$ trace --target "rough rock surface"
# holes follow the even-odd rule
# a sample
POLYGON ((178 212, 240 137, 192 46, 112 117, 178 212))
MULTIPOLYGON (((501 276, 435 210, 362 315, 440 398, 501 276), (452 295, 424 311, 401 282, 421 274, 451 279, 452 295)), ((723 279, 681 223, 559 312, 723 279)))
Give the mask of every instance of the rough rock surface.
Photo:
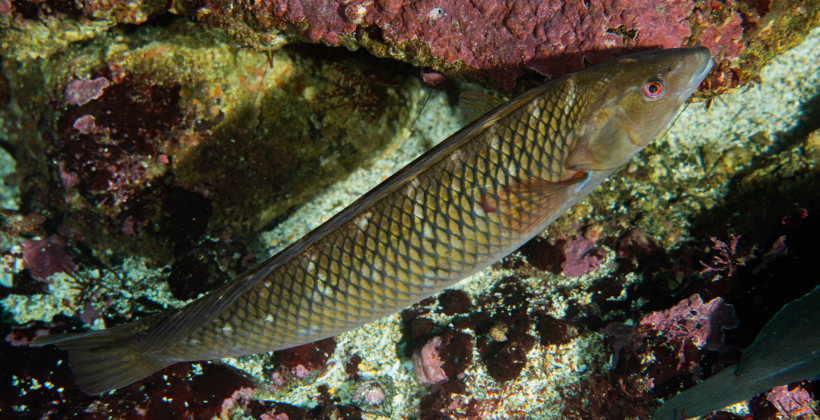
MULTIPOLYGON (((20 154, 16 169, 29 208, 59 214, 61 225, 74 232, 104 260, 134 253, 161 263, 176 262, 172 272, 187 278, 193 270, 202 272, 211 288, 245 268, 254 258, 240 242, 321 188, 347 175, 406 132, 415 111, 415 72, 409 66, 360 53, 314 45, 294 45, 271 55, 236 47, 212 38, 193 22, 177 19, 165 29, 144 25, 128 33, 96 38, 85 46, 64 50, 61 60, 2 60, 10 85, 11 104, 4 113, 3 138, 16 145, 26 145, 36 152, 20 154), (212 258, 200 247, 209 236, 229 246, 212 258), (230 275, 216 282, 213 274, 225 271, 230 275)), ((174 289, 174 294, 185 300, 209 288, 174 289)))
POLYGON ((817 1, 691 0, 678 1, 608 0, 521 2, 441 0, 404 1, 400 0, 290 0, 243 2, 228 0, 177 0, 167 10, 150 1, 129 2, 127 7, 89 0, 83 8, 52 9, 47 1, 17 0, 0 9, 0 25, 13 29, 0 38, 0 48, 17 57, 50 56, 69 42, 85 40, 118 23, 141 23, 150 16, 170 12, 197 20, 206 27, 244 45, 261 50, 277 49, 291 42, 316 42, 353 49, 364 48, 376 56, 393 58, 493 88, 512 89, 520 76, 534 75, 551 79, 618 55, 642 50, 697 45, 708 46, 717 56, 718 65, 703 89, 719 93, 756 79, 762 65, 783 50, 797 44, 820 19, 817 1), (63 41, 60 45, 41 41, 56 36, 63 41))
POLYGON ((376 56, 388 56, 495 88, 512 89, 521 75, 539 73, 551 79, 618 55, 642 50, 703 44, 717 54, 719 65, 707 87, 719 91, 746 83, 757 75, 760 67, 787 43, 792 45, 804 36, 811 24, 818 24, 817 3, 783 2, 779 3, 732 1, 638 1, 612 0, 520 2, 445 0, 441 1, 361 0, 344 1, 304 0, 263 1, 235 8, 230 0, 195 2, 198 6, 198 19, 211 28, 230 28, 243 43, 258 47, 277 42, 270 35, 277 34, 351 48, 364 47, 376 56))

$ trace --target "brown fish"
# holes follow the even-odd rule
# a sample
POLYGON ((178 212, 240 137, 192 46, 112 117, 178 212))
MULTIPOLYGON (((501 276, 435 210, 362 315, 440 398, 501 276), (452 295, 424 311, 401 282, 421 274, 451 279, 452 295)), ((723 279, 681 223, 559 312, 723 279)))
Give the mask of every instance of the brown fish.
POLYGON ((499 103, 476 94, 469 97, 473 114, 486 113, 382 183, 291 246, 213 292, 185 306, 101 331, 37 337, 33 345, 55 344, 68 351, 76 382, 84 392, 95 394, 122 387, 177 362, 217 359, 289 348, 339 334, 399 310, 440 291, 504 257, 543 230, 656 137, 668 125, 711 68, 710 52, 703 47, 648 52, 617 58, 545 84, 490 110, 499 103))

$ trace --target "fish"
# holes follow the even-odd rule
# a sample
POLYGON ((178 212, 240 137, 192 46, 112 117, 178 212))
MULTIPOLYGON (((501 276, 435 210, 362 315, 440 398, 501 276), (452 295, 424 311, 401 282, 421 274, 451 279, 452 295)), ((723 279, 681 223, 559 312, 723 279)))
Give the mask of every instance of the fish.
POLYGON ((820 285, 808 294, 785 305, 762 329, 751 346, 743 352, 739 363, 722 371, 689 389, 682 392, 663 404, 653 416, 652 420, 677 420, 698 417, 735 404, 782 385, 805 380, 820 378, 820 285))
POLYGON ((696 47, 646 52, 615 58, 547 83, 505 102, 478 94, 470 97, 470 110, 474 120, 279 253, 208 294, 184 306, 103 330, 36 337, 32 346, 55 344, 67 352, 78 388, 91 395, 123 387, 177 362, 211 360, 286 349, 340 334, 401 310, 450 286, 505 257, 539 233, 659 135, 676 116, 710 70, 713 62, 708 48, 696 47))

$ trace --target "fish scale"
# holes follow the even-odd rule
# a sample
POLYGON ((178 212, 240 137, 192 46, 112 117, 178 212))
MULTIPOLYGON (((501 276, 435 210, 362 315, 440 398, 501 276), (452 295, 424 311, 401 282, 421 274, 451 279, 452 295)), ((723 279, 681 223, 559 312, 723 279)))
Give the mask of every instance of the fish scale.
POLYGON ((499 201, 508 180, 535 175, 553 182, 561 182, 566 172, 561 163, 569 153, 568 137, 576 133, 572 128, 581 112, 566 104, 573 98, 571 81, 556 86, 555 92, 519 108, 473 139, 368 208, 271 273, 247 294, 242 296, 219 317, 206 325, 185 342, 177 344, 169 354, 182 360, 215 358, 239 354, 249 354, 287 348, 335 335, 380 318, 418 301, 449 286, 509 253, 512 245, 519 242, 522 234, 506 226, 499 212, 487 212, 479 205, 483 196, 499 201))
POLYGON ((68 351, 77 384, 87 393, 95 394, 127 385, 178 361, 206 360, 285 349, 339 334, 411 305, 496 262, 542 231, 644 147, 666 127, 712 66, 707 48, 687 48, 625 56, 542 85, 507 102, 477 94, 463 94, 462 112, 476 120, 383 182, 292 245, 223 286, 185 306, 101 331, 35 337, 33 345, 55 344, 68 351))

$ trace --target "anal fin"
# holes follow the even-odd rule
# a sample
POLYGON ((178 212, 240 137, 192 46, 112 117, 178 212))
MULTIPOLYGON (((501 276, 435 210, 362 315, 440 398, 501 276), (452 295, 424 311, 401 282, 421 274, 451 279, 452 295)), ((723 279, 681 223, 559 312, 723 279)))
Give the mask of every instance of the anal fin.
POLYGON ((510 185, 506 188, 499 198, 500 209, 509 228, 519 232, 528 232, 537 227, 546 219, 552 215, 571 195, 577 193, 591 179, 591 172, 586 171, 576 173, 568 179, 558 182, 548 181, 538 177, 531 177, 510 185))

